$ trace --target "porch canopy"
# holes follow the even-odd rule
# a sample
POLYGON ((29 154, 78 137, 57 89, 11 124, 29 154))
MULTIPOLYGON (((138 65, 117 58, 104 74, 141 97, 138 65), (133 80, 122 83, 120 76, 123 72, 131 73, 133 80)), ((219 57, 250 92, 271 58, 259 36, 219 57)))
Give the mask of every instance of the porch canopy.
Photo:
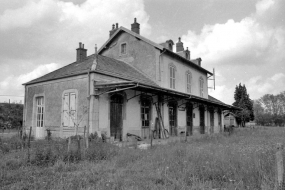
MULTIPOLYGON (((185 93, 179 92, 174 90, 168 89, 158 86, 149 85, 131 81, 113 82, 103 82, 99 81, 101 82, 94 82, 95 94, 93 95, 98 96, 105 94, 114 93, 121 91, 130 90, 138 91, 139 93, 127 98, 127 101, 138 96, 145 94, 153 96, 164 96, 167 98, 162 99, 161 102, 178 101, 182 100, 189 101, 199 104, 204 104, 208 106, 218 107, 224 110, 240 110, 240 108, 234 106, 228 105, 216 99, 209 95, 209 99, 204 98, 197 96, 185 93)), ((184 104, 187 102, 183 103, 184 104)), ((180 106, 183 104, 179 105, 180 106)))

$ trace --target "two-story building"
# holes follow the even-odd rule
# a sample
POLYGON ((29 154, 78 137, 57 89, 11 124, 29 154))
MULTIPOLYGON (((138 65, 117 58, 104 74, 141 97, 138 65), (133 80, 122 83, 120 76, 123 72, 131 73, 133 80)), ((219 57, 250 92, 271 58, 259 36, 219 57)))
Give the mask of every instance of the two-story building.
POLYGON ((44 138, 47 129, 51 130, 53 136, 64 137, 76 134, 82 134, 85 125, 90 133, 104 133, 108 136, 120 140, 124 140, 127 133, 135 134, 144 138, 149 138, 151 128, 157 118, 171 136, 176 136, 180 131, 184 130, 190 135, 221 132, 223 128, 223 111, 234 108, 208 95, 208 78, 214 74, 201 67, 201 58, 192 60, 188 48, 185 50, 180 38, 176 44, 176 52, 173 51, 174 42, 170 40, 159 44, 153 42, 140 35, 140 25, 135 20, 131 26, 131 30, 113 25, 108 39, 99 50, 88 56, 84 44, 80 43, 77 49, 77 61, 29 82, 24 84, 25 89, 24 125, 27 129, 32 126, 34 137, 39 138, 44 138))

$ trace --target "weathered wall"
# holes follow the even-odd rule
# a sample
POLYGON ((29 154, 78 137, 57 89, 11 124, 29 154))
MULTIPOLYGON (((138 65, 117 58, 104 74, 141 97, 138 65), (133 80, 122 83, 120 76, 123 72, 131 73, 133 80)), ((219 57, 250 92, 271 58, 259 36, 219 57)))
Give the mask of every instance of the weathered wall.
POLYGON ((62 137, 75 134, 75 128, 62 128, 62 102, 63 91, 71 89, 75 89, 78 91, 77 102, 77 120, 83 118, 79 126, 79 132, 83 132, 83 128, 86 124, 86 114, 84 114, 83 109, 87 107, 87 75, 83 76, 72 77, 67 79, 62 79, 54 81, 44 82, 40 84, 34 84, 26 86, 26 97, 27 99, 25 107, 26 107, 25 117, 25 126, 28 127, 33 126, 33 133, 35 136, 36 124, 36 119, 35 100, 36 96, 44 96, 44 129, 52 129, 52 136, 60 136, 62 137))
POLYGON ((142 71, 154 81, 158 80, 157 79, 156 69, 158 62, 158 58, 159 50, 141 40, 139 40, 133 36, 125 32, 113 39, 113 42, 102 51, 102 55, 110 57, 124 61, 131 64, 132 65, 142 71), (121 54, 120 48, 122 43, 126 43, 127 45, 127 53, 124 55, 121 54))
POLYGON ((202 77, 204 81, 204 98, 208 98, 208 84, 207 77, 206 73, 204 73, 194 68, 189 66, 189 65, 169 56, 164 54, 162 54, 161 59, 161 73, 162 78, 161 82, 161 86, 166 88, 170 88, 170 84, 169 75, 170 75, 169 70, 169 65, 172 64, 176 67, 176 73, 175 90, 186 93, 186 72, 189 71, 193 74, 192 75, 191 94, 198 96, 200 96, 200 92, 199 81, 200 77, 202 77))

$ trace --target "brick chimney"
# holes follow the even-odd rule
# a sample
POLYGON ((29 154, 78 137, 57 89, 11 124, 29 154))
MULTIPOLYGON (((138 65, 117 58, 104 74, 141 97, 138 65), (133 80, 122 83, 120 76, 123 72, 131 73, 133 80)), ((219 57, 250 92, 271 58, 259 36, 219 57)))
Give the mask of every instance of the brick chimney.
POLYGON ((176 52, 184 51, 183 42, 182 44, 181 39, 179 36, 178 41, 176 44, 176 52))
POLYGON ((114 23, 112 26, 112 30, 109 31, 109 37, 110 37, 117 31, 118 27, 118 23, 116 23, 116 28, 114 23))
POLYGON ((134 33, 140 34, 140 24, 136 22, 136 18, 134 18, 134 22, 135 23, 131 24, 131 31, 136 32, 134 33))
POLYGON ((76 61, 79 62, 80 62, 86 59, 87 55, 87 49, 84 49, 84 43, 83 45, 80 41, 79 44, 79 48, 75 49, 77 50, 77 57, 76 61))

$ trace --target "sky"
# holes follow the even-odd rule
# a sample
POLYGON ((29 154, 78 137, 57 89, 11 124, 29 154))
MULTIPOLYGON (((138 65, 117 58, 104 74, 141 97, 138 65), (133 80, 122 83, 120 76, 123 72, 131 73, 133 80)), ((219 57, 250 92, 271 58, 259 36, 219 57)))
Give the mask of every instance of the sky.
MULTIPOLYGON (((228 104, 233 104, 235 87, 240 83, 245 85, 251 99, 257 99, 266 94, 277 94, 285 90, 285 0, 115 0, 0 0, 0 7, 0 102, 17 101, 23 100, 24 90, 22 84, 75 61, 76 57, 76 50, 79 42, 84 43, 88 55, 94 53, 95 43, 99 49, 108 38, 112 24, 116 23, 129 29, 135 17, 140 24, 141 30, 141 35, 157 43, 161 43, 172 38, 175 44, 180 36, 185 48, 188 47, 191 53, 191 59, 202 57, 202 66, 211 72, 215 67, 215 90, 209 89, 209 94, 228 104)), ((213 81, 209 81, 209 86, 213 88, 213 81)))

